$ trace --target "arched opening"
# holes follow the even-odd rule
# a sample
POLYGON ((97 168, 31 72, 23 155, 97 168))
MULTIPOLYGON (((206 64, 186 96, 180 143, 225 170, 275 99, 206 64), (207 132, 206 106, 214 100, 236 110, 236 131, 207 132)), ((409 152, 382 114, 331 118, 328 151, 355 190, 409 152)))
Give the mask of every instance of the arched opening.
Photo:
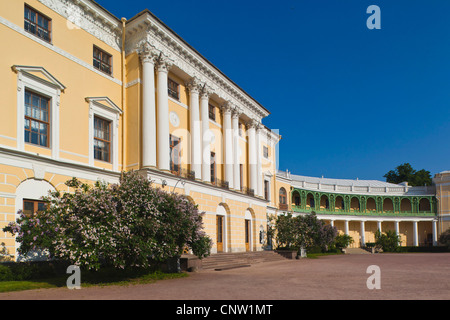
POLYGON ((388 198, 386 198, 385 200, 384 198, 383 207, 383 212, 392 212, 392 213, 394 212, 394 208, 392 199, 388 198))
POLYGON ((216 235, 215 239, 216 247, 216 252, 218 253, 227 251, 227 223, 226 223, 229 210, 226 204, 220 203, 216 210, 216 235))
POLYGON ((411 201, 409 199, 405 198, 401 200, 400 205, 400 211, 403 212, 412 212, 412 210, 411 201))
POLYGON ((326 195, 322 195, 320 199, 320 210, 328 210, 329 208, 329 203, 328 196, 326 195))
POLYGON ((425 198, 421 198, 419 202, 419 211, 422 212, 430 212, 431 210, 431 205, 429 199, 425 198))
POLYGON ((354 197, 351 200, 350 207, 350 211, 355 212, 359 212, 360 210, 360 202, 358 198, 354 197))
POLYGON ((254 231, 253 233, 255 215, 252 209, 248 208, 245 212, 244 230, 245 246, 245 251, 253 251, 253 242, 254 236, 253 238, 254 231))
POLYGON ((294 191, 292 194, 292 203, 296 206, 300 206, 301 204, 301 197, 299 192, 298 191, 294 191))
POLYGON ((375 199, 371 198, 368 198, 367 201, 366 206, 366 210, 370 212, 375 212, 376 210, 376 203, 375 199))
POLYGON ((307 209, 314 210, 315 208, 315 201, 314 196, 310 193, 308 193, 306 201, 306 207, 307 209))
MULTIPOLYGON (((17 187, 16 192, 15 213, 19 210, 23 210, 25 214, 32 216, 36 214, 38 215, 40 210, 45 210, 46 203, 42 201, 42 197, 47 196, 49 191, 56 191, 53 185, 44 180, 29 179, 24 181, 17 187)), ((48 256, 46 252, 40 250, 31 251, 27 256, 18 254, 17 261, 32 261, 47 260, 48 256)))
POLYGON ((345 205, 343 197, 339 196, 337 196, 335 202, 335 210, 338 211, 344 211, 345 207, 345 205))

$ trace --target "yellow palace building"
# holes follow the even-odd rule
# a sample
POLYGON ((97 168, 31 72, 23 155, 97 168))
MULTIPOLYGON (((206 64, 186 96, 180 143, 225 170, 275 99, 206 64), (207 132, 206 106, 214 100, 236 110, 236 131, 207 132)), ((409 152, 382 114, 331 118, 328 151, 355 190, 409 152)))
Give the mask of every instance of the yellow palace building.
MULTIPOLYGON (((0 2, 0 36, 4 44, 0 61, 2 97, 2 116, 0 120, 0 229, 15 220, 19 209, 31 214, 42 209, 44 204, 39 200, 51 190, 68 191, 64 183, 74 177, 93 183, 98 180, 117 183, 122 171, 137 170, 154 182, 155 186, 184 194, 205 212, 204 221, 206 231, 214 241, 213 252, 263 251, 269 215, 292 210, 300 214, 311 211, 311 205, 320 212, 323 186, 311 189, 308 181, 303 182, 276 171, 276 146, 281 137, 261 123, 270 112, 224 74, 150 12, 146 9, 129 20, 119 19, 92 0, 15 0, 0 2)), ((411 197, 409 211, 398 206, 394 199, 391 216, 397 211, 421 236, 423 228, 434 240, 449 224, 450 173, 444 172, 435 176, 436 186, 420 195, 428 200, 425 216, 418 216, 421 208, 411 197), (408 211, 417 219, 406 219, 408 211)), ((0 240, 14 256, 18 245, 11 234, 0 232, 0 240)), ((346 194, 356 194, 365 211, 372 207, 361 199, 362 193, 356 189, 346 194)), ((332 219, 332 211, 326 209, 326 220, 339 225, 347 220, 332 219)), ((359 211, 348 214, 355 222, 358 215, 366 217, 360 206, 359 211)), ((346 205, 342 209, 351 210, 352 199, 346 205)))

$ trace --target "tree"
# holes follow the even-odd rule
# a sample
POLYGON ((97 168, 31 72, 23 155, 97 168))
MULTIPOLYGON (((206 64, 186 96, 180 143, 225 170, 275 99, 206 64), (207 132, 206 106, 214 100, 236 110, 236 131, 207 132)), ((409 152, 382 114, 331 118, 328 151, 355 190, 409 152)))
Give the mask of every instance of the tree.
POLYGON ((312 212, 304 216, 300 215, 294 217, 291 212, 285 215, 280 215, 274 218, 273 230, 270 231, 270 234, 275 236, 275 239, 279 248, 284 248, 297 251, 303 248, 311 248, 319 245, 323 250, 327 250, 328 246, 332 244, 337 234, 337 228, 325 224, 322 220, 318 219, 315 213, 312 212))
POLYGON ((432 185, 432 178, 430 172, 423 169, 418 171, 414 170, 412 166, 408 163, 405 163, 397 166, 395 170, 391 170, 384 175, 386 182, 398 184, 404 182, 408 182, 409 185, 413 186, 417 186, 432 185))
POLYGON ((148 179, 134 172, 123 173, 119 184, 109 184, 98 182, 93 186, 80 182, 75 178, 65 183, 74 191, 63 193, 58 191, 50 193, 45 199, 48 204, 46 210, 35 216, 26 216, 21 212, 17 222, 10 224, 2 230, 18 235, 15 240, 20 243, 19 252, 24 255, 35 250, 45 250, 49 257, 69 261, 73 264, 96 270, 105 265, 121 268, 134 267, 148 268, 150 261, 163 261, 181 254, 186 247, 191 249, 201 258, 210 254, 211 241, 202 230, 202 213, 182 195, 172 194, 153 187, 148 179))

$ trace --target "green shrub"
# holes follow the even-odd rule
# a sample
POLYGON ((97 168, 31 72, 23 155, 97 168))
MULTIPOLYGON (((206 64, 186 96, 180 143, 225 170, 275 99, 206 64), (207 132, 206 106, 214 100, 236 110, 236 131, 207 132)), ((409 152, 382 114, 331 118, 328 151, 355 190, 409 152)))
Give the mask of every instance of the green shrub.
POLYGON ((399 246, 400 242, 400 238, 398 234, 394 231, 389 230, 385 233, 381 233, 378 229, 375 235, 376 243, 375 241, 376 246, 378 246, 382 248, 383 252, 396 252, 399 246))
POLYGON ((14 280, 14 276, 11 270, 7 266, 1 265, 0 266, 0 281, 12 281, 14 280))
POLYGON ((448 229, 440 235, 439 239, 439 243, 444 246, 448 247, 450 250, 450 228, 448 229))

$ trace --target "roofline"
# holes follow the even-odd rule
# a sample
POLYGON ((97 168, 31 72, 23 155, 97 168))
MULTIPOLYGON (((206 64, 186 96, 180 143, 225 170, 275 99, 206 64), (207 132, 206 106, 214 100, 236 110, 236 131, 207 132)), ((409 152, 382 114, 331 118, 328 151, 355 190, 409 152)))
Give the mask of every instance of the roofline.
POLYGON ((267 109, 260 103, 243 89, 232 80, 224 73, 217 67, 200 53, 172 29, 169 27, 149 10, 150 9, 145 9, 133 17, 125 23, 127 24, 132 22, 141 16, 145 14, 149 15, 164 27, 181 41, 188 47, 203 59, 211 66, 223 76, 240 90, 252 100, 268 114, 267 116, 271 114, 269 110, 267 109))

